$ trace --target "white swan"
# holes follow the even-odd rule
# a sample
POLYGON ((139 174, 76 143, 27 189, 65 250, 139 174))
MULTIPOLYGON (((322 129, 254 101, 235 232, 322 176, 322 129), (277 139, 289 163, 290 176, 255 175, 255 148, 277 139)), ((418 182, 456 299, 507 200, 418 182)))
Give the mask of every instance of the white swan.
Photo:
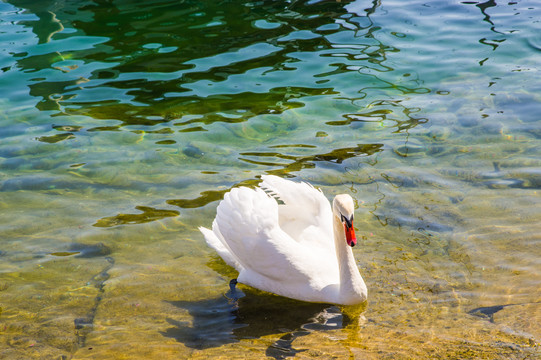
POLYGON ((306 183, 297 183, 274 176, 263 176, 260 188, 252 189, 244 187, 232 189, 218 205, 216 217, 210 230, 203 227, 199 228, 209 246, 215 249, 225 262, 239 272, 238 281, 255 288, 302 301, 352 305, 363 303, 367 297, 367 289, 356 265, 351 247, 356 244, 353 222, 354 205, 351 196, 344 194, 338 195, 334 198, 332 210, 330 204, 321 191, 306 183))

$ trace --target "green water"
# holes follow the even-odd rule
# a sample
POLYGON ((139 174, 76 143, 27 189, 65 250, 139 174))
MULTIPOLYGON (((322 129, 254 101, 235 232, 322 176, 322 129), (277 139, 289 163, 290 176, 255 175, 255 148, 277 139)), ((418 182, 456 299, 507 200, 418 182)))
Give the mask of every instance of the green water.
POLYGON ((535 1, 427 1, 45 1, 15 0, 0 2, 0 218, 0 358, 78 359, 331 358, 379 359, 474 358, 503 359, 541 358, 541 66, 540 6, 535 1), (292 301, 244 287, 239 301, 232 300, 228 283, 235 275, 204 242, 196 227, 211 225, 219 199, 233 186, 255 186, 261 174, 275 174, 313 183, 329 197, 346 191, 356 199, 356 227, 360 242, 354 252, 370 293, 366 308, 354 309, 292 301))

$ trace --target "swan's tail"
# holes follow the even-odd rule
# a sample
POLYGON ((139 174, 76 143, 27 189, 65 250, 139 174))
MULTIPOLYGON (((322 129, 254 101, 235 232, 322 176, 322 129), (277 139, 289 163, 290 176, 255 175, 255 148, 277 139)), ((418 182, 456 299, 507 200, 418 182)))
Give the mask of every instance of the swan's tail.
MULTIPOLYGON (((241 266, 217 235, 214 231, 204 227, 199 227, 199 229, 204 236, 206 243, 217 252, 222 259, 230 266, 234 267, 237 271, 241 271, 241 266)), ((215 223, 213 227, 217 225, 215 225, 215 223)))

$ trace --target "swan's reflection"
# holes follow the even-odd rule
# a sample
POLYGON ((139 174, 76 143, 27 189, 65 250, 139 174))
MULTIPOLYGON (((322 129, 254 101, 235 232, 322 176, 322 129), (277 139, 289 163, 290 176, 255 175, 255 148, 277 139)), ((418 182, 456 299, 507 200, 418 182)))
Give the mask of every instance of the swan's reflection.
POLYGON ((292 345, 293 341, 300 336, 307 335, 314 331, 322 331, 341 328, 346 325, 345 318, 338 307, 327 304, 318 304, 302 302, 265 293, 245 286, 241 291, 238 287, 229 291, 222 297, 201 301, 166 301, 175 306, 187 310, 192 317, 192 324, 168 318, 167 322, 173 326, 161 333, 165 336, 173 338, 191 348, 205 349, 239 341, 243 339, 253 339, 272 334, 284 334, 281 338, 267 349, 266 355, 271 357, 282 358, 294 355, 308 349, 294 349, 292 345))

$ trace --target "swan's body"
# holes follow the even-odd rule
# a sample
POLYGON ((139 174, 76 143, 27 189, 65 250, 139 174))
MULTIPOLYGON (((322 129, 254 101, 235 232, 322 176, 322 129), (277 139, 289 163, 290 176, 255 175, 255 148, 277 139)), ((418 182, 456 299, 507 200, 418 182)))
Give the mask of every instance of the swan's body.
POLYGON ((232 189, 219 204, 212 229, 200 228, 209 246, 215 249, 224 261, 239 272, 238 281, 255 288, 298 300, 346 305, 352 305, 364 302, 368 296, 366 286, 358 270, 351 248, 356 242, 352 225, 354 208, 353 201, 349 195, 336 195, 332 208, 322 192, 305 183, 297 183, 274 176, 263 176, 263 183, 255 190, 244 187, 232 189))

